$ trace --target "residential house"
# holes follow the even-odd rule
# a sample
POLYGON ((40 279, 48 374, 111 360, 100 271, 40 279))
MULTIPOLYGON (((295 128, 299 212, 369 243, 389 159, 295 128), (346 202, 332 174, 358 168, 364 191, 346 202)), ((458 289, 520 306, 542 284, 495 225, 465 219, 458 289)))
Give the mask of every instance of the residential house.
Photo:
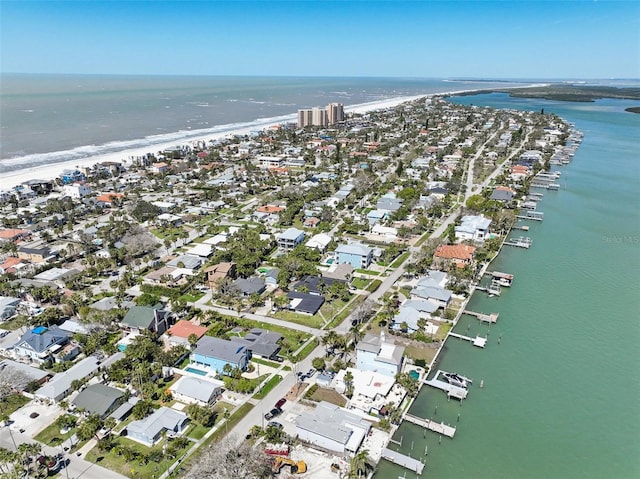
POLYGON ((362 411, 366 415, 382 416, 387 413, 386 408, 389 404, 398 407, 402 402, 406 396, 406 390, 401 386, 395 382, 395 378, 371 371, 363 371, 353 368, 348 368, 339 371, 331 381, 331 387, 340 393, 345 393, 347 389, 347 385, 344 380, 345 375, 349 372, 352 376, 351 387, 352 385, 352 395, 347 405, 348 409, 362 411))
POLYGON ((63 187, 63 195, 76 199, 84 198, 91 195, 92 191, 91 187, 82 183, 76 183, 72 184, 68 184, 63 187))
POLYGON ((313 236, 305 245, 306 247, 311 248, 316 248, 319 252, 323 253, 327 248, 332 241, 332 237, 325 233, 320 233, 313 236))
POLYGON ((31 235, 31 231, 23 229, 0 229, 0 241, 16 242, 22 239, 26 238, 31 235))
POLYGON ((10 386, 12 390, 22 392, 32 383, 42 383, 51 374, 47 371, 44 371, 38 368, 33 367, 26 364, 7 359, 3 359, 0 363, 0 372, 6 373, 6 377, 11 378, 11 384, 10 386))
POLYGON ((234 281, 234 285, 238 288, 239 291, 242 296, 249 296, 253 294, 261 294, 265 291, 266 287, 265 281, 261 278, 255 277, 251 277, 249 278, 239 278, 234 281))
POLYGON ((162 335, 169 327, 171 318, 171 312, 161 309, 160 306, 151 307, 145 306, 132 306, 124 317, 121 322, 128 330, 140 332, 144 330, 149 330, 162 335))
POLYGON ((207 331, 207 327, 197 325, 187 320, 180 320, 166 331, 166 336, 168 337, 168 341, 171 346, 181 345, 186 347, 190 347, 189 338, 191 335, 195 335, 198 340, 205 335, 207 331))
POLYGON ((70 335, 56 326, 47 327, 43 326, 39 326, 26 332, 22 336, 14 346, 13 350, 18 358, 27 358, 33 361, 41 364, 49 360, 53 360, 53 355, 69 342, 70 335))
POLYGON ((289 228, 279 235, 277 239, 277 243, 280 250, 286 252, 293 250, 296 247, 300 245, 304 241, 305 235, 304 231, 299 230, 295 228, 289 228))
POLYGON ((298 438, 312 446, 317 446, 323 450, 328 450, 339 455, 354 455, 358 450, 371 429, 371 424, 362 417, 336 405, 322 401, 313 410, 304 412, 296 418, 296 431, 298 438))
POLYGON ((72 404, 90 414, 95 414, 103 418, 107 417, 110 413, 116 410, 124 401, 124 393, 117 389, 101 384, 93 384, 88 386, 84 389, 72 400, 72 404))
POLYGON ((514 199, 516 192, 510 188, 502 186, 497 186, 492 193, 489 199, 491 200, 498 201, 502 203, 510 203, 514 199))
POLYGON ((35 392, 35 396, 43 399, 47 399, 51 401, 59 401, 63 399, 71 392, 71 386, 74 381, 89 378, 95 374, 101 366, 99 358, 95 356, 88 356, 77 363, 66 371, 55 375, 53 379, 48 382, 35 392))
POLYGON ((253 328, 243 337, 230 337, 230 341, 243 345, 251 352, 251 356, 262 358, 271 358, 275 357, 281 348, 280 343, 283 337, 280 333, 276 333, 258 328, 253 328))
POLYGON ((491 219, 483 216, 470 215, 466 215, 461 218, 461 224, 456 226, 455 227, 455 235, 457 239, 461 241, 468 240, 482 242, 486 239, 489 231, 489 227, 491 223, 491 219))
POLYGON ((307 275, 293 285, 293 290, 298 291, 307 292, 313 295, 324 296, 325 290, 334 283, 345 283, 345 281, 333 278, 330 278, 322 276, 313 276, 307 275))
POLYGON ((201 266, 203 261, 201 257, 185 254, 177 257, 166 263, 168 267, 178 268, 185 271, 188 274, 194 274, 195 270, 201 266))
POLYGON ((127 437, 150 447, 162 438, 163 432, 166 432, 169 437, 182 433, 186 429, 188 422, 188 417, 185 413, 163 406, 156 410, 149 416, 142 420, 131 422, 127 427, 127 437))
POLYGON ((0 266, 0 274, 16 274, 22 268, 27 265, 22 264, 21 266, 22 261, 20 258, 9 256, 5 260, 0 266))
POLYGON ((322 276, 325 278, 335 279, 347 282, 351 280, 354 269, 352 265, 347 263, 340 264, 336 263, 330 266, 328 270, 322 272, 322 276))
POLYGON ((433 314, 440 308, 440 305, 434 301, 421 299, 412 299, 404 302, 396 315, 393 319, 391 327, 392 329, 409 333, 413 333, 420 330, 419 321, 431 319, 433 314))
POLYGON ((14 315, 22 300, 14 297, 0 296, 0 321, 4 321, 8 319, 14 315))
POLYGON ((370 334, 366 334, 364 338, 356 345, 356 364, 357 368, 363 371, 373 371, 384 375, 393 377, 401 371, 404 351, 404 347, 395 345, 393 341, 387 341, 383 331, 379 336, 370 334))
POLYGON ((269 286, 277 286, 278 284, 278 277, 280 270, 279 268, 271 268, 265 273, 264 280, 266 285, 269 286))
POLYGON ((321 296, 293 291, 287 292, 286 294, 290 302, 288 306, 289 309, 298 313, 311 315, 315 315, 323 305, 325 298, 321 296))
POLYGON ((204 270, 207 276, 207 283, 211 289, 216 289, 218 282, 227 278, 232 279, 236 278, 236 264, 231 262, 225 262, 210 266, 204 270))
POLYGON ((376 209, 390 214, 396 212, 402 205, 402 200, 398 199, 392 194, 386 194, 379 199, 376 204, 376 209))
POLYGON ((339 245, 335 252, 336 254, 336 262, 339 264, 348 263, 356 269, 366 269, 371 263, 373 255, 373 249, 361 243, 355 243, 343 244, 339 245))
POLYGON ((20 259, 40 264, 46 262, 49 257, 51 256, 51 252, 49 246, 33 247, 22 246, 18 248, 17 254, 20 259))
POLYGON ((169 169, 169 165, 167 163, 163 162, 156 162, 151 165, 151 171, 156 174, 162 174, 167 173, 169 169))
POLYGON ((250 353, 245 345, 222 339, 209 336, 203 336, 198 342, 196 348, 191 355, 191 360, 195 365, 203 367, 219 374, 224 373, 224 367, 227 363, 233 368, 238 368, 245 372, 250 358, 250 353))
POLYGON ((196 404, 202 406, 209 406, 215 403, 218 397, 222 394, 224 387, 224 382, 215 379, 187 376, 183 376, 170 386, 170 390, 174 399, 182 403, 189 404, 196 404))
POLYGON ((441 245, 437 247, 434 256, 434 263, 439 267, 454 265, 460 267, 472 264, 474 255, 476 248, 472 246, 463 244, 458 244, 456 245, 441 245))

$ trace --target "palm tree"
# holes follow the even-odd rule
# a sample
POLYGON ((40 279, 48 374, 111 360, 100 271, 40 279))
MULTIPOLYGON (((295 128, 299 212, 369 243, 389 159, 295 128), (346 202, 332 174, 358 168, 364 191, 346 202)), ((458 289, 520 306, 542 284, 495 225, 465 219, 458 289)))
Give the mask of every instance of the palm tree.
POLYGON ((348 397, 352 397, 353 393, 353 382, 354 378, 352 373, 350 372, 352 371, 347 371, 343 378, 346 388, 346 394, 348 397))
POLYGON ((367 472, 374 469, 371 458, 370 458, 366 449, 356 454, 351 460, 350 465, 350 469, 349 478, 358 478, 366 476, 367 472))

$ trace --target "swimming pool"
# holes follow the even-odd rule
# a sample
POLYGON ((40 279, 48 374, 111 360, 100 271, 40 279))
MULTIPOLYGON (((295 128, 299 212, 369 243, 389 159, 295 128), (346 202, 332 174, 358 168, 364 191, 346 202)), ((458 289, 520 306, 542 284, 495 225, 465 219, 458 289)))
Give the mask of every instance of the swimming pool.
POLYGON ((197 369, 189 367, 184 368, 185 371, 196 374, 202 376, 206 376, 207 374, 207 372, 197 369))
POLYGON ((414 380, 418 380, 420 376, 420 375, 417 371, 413 370, 412 369, 409 373, 409 374, 414 380))

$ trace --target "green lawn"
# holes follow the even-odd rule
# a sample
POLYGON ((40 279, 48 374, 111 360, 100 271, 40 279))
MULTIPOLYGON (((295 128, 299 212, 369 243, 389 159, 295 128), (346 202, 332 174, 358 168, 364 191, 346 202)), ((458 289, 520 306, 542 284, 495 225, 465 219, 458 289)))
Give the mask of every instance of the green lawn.
POLYGON ((357 273, 370 275, 377 276, 379 275, 379 272, 371 270, 363 269, 356 269, 355 272, 357 273))
POLYGON ((256 394, 254 394, 253 398, 258 400, 263 399, 282 379, 282 375, 277 374, 271 378, 256 394))
POLYGON ((199 424, 192 424, 188 430, 186 434, 189 437, 198 440, 202 438, 210 429, 209 427, 206 427, 199 424))
POLYGON ((203 292, 197 291, 199 292, 194 292, 185 294, 180 297, 180 299, 182 299, 188 303, 193 303, 203 297, 205 293, 203 292))
MULTIPOLYGON (((190 441, 186 448, 182 449, 177 452, 175 457, 170 458, 165 455, 163 460, 158 462, 134 460, 127 462, 124 457, 117 455, 117 448, 113 448, 108 452, 99 451, 96 446, 87 454, 86 459, 114 471, 132 478, 141 479, 152 479, 161 475, 176 459, 184 454, 193 444, 190 441)), ((148 456, 151 451, 156 450, 162 451, 163 445, 167 439, 161 441, 151 448, 128 439, 118 436, 115 440, 118 445, 124 446, 136 452, 141 456, 148 456)))
POLYGON ((372 282, 366 287, 366 291, 367 291, 371 293, 375 292, 380 286, 383 283, 381 282, 383 281, 375 279, 377 280, 372 280, 372 282))
POLYGON ((279 319, 315 328, 319 328, 325 323, 319 315, 310 316, 308 315, 299 314, 289 311, 278 311, 274 316, 279 319))
POLYGON ((410 254, 409 250, 399 256, 391 265, 391 268, 396 268, 400 266, 410 255, 410 254))
POLYGON ((28 403, 30 399, 20 394, 10 394, 0 401, 0 414, 8 416, 28 403))
POLYGON ((367 278, 354 278, 352 281, 353 288, 354 287, 358 289, 363 289, 368 285, 371 280, 367 278))
POLYGON ((60 428, 57 424, 53 423, 36 435, 34 439, 47 445, 54 447, 58 446, 70 437, 75 433, 77 429, 73 428, 70 432, 63 434, 60 433, 60 428))
POLYGON ((307 357, 317 346, 318 342, 317 338, 312 338, 314 339, 308 343, 302 350, 300 353, 293 358, 293 362, 297 362, 301 361, 307 357))
POLYGON ((251 361, 252 362, 264 365, 275 368, 279 368, 280 364, 276 362, 267 360, 260 358, 253 357, 252 356, 251 361))

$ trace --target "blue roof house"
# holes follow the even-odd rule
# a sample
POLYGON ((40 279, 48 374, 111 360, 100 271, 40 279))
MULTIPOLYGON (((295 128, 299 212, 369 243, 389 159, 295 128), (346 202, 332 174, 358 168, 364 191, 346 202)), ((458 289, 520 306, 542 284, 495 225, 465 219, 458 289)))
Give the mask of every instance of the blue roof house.
POLYGON ((366 268, 372 263, 373 249, 361 243, 350 243, 352 244, 340 245, 336 250, 336 255, 337 263, 340 264, 346 263, 350 264, 355 268, 366 268))
POLYGON ((195 365, 219 374, 223 374, 224 366, 229 363, 232 368, 238 368, 243 371, 246 371, 250 356, 250 350, 243 344, 236 343, 228 340, 207 336, 203 336, 198 342, 196 347, 191 356, 191 362, 195 365))
POLYGON ((42 363, 52 358, 55 353, 62 349, 63 346, 69 342, 70 335, 56 326, 52 326, 48 328, 44 326, 39 326, 26 332, 18 341, 14 346, 15 353, 19 357, 28 358, 38 363, 42 363))

